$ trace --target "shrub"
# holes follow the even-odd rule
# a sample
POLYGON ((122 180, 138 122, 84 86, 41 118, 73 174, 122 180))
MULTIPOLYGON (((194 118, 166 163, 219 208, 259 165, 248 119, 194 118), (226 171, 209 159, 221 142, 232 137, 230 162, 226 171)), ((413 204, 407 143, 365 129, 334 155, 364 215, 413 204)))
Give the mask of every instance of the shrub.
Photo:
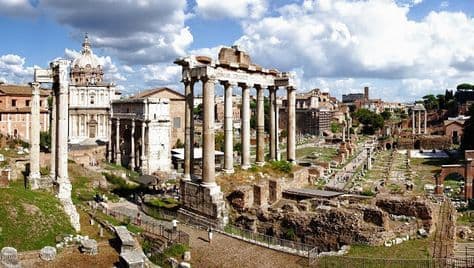
POLYGON ((271 167, 276 170, 287 173, 289 173, 291 172, 293 167, 291 163, 287 161, 282 160, 280 161, 272 161, 271 163, 271 167))

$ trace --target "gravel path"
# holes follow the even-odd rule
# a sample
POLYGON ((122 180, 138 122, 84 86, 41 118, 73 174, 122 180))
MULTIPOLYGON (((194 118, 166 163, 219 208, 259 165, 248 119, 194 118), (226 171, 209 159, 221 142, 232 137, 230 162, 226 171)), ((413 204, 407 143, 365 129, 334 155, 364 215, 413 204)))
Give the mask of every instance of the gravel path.
POLYGON ((209 244, 207 238, 207 231, 187 226, 180 225, 180 229, 186 232, 190 235, 190 241, 192 260, 191 262, 193 267, 303 267, 307 266, 308 260, 305 258, 281 252, 258 246, 233 238, 214 232, 212 243, 209 244))

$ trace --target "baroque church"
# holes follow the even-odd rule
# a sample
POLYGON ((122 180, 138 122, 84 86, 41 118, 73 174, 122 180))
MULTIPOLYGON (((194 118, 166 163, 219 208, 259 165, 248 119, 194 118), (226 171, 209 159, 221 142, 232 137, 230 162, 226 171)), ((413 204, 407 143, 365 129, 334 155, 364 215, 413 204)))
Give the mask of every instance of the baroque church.
POLYGON ((82 47, 81 55, 73 60, 70 71, 69 102, 69 142, 73 144, 95 142, 99 141, 106 142, 110 136, 109 122, 111 114, 111 102, 120 97, 120 93, 116 91, 115 83, 109 83, 104 81, 104 72, 99 60, 92 50, 90 42, 86 33, 82 47))

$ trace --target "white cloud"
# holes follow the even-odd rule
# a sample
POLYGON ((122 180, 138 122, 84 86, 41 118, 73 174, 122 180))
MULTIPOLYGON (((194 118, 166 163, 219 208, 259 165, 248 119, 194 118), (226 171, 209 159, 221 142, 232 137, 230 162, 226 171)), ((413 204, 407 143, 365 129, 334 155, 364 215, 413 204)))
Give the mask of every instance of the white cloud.
POLYGON ((122 65, 121 67, 124 72, 129 73, 135 73, 135 69, 134 71, 133 67, 126 65, 122 65))
POLYGON ((8 54, 0 56, 0 77, 3 82, 10 83, 23 83, 21 84, 27 83, 33 81, 34 67, 29 66, 25 66, 25 58, 18 55, 11 54, 8 54))
POLYGON ((36 13, 34 8, 28 0, 0 0, 0 15, 9 16, 20 16, 22 17, 35 15, 35 13, 36 13))
POLYGON ((149 65, 142 67, 140 71, 143 75, 143 79, 146 83, 158 85, 162 86, 167 85, 176 85, 179 83, 181 74, 181 67, 176 65, 160 64, 155 65, 149 65))
POLYGON ((267 0, 234 0, 230 1, 214 0, 196 0, 196 9, 197 13, 208 19, 233 18, 250 19, 257 19, 263 16, 267 9, 268 5, 267 0))
POLYGON ((75 36, 82 37, 84 32, 88 32, 93 46, 103 48, 115 55, 126 64, 132 65, 165 62, 169 62, 175 58, 184 55, 188 47, 193 41, 193 37, 190 31, 184 24, 186 17, 185 11, 186 5, 186 0, 176 0, 172 1, 164 0, 115 0, 99 1, 93 0, 73 1, 53 0, 44 0, 39 3, 39 7, 46 13, 51 14, 59 23, 73 28, 75 36))
MULTIPOLYGON (((443 12, 431 12, 419 21, 415 21, 408 18, 410 7, 393 0, 369 0, 365 1, 331 0, 311 1, 307 0, 300 4, 291 4, 279 8, 277 15, 265 17, 258 21, 242 22, 244 35, 235 42, 252 56, 253 61, 267 67, 276 67, 282 70, 303 69, 301 81, 312 81, 316 78, 335 79, 376 79, 385 80, 379 88, 401 90, 400 96, 411 88, 416 88, 416 83, 401 83, 402 79, 408 81, 425 81, 425 87, 428 80, 434 81, 430 88, 447 86, 461 77, 472 77, 474 53, 474 20, 463 13, 443 12), (445 78, 443 83, 436 82, 438 77, 445 78)), ((410 1, 411 4, 420 4, 420 1, 410 1)))
POLYGON ((440 8, 443 9, 445 9, 449 7, 449 2, 447 1, 442 1, 440 4, 440 8))

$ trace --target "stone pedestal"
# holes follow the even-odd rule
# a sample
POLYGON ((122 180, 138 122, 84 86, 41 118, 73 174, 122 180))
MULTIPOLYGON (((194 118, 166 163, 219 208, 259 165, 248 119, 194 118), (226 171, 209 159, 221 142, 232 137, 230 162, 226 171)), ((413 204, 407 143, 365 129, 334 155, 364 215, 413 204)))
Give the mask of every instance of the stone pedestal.
POLYGON ((195 181, 186 181, 182 180, 180 185, 181 189, 181 196, 182 208, 188 211, 205 217, 214 223, 218 226, 223 227, 228 223, 228 218, 223 195, 219 186, 215 184, 213 185, 207 185, 201 184, 195 181))

